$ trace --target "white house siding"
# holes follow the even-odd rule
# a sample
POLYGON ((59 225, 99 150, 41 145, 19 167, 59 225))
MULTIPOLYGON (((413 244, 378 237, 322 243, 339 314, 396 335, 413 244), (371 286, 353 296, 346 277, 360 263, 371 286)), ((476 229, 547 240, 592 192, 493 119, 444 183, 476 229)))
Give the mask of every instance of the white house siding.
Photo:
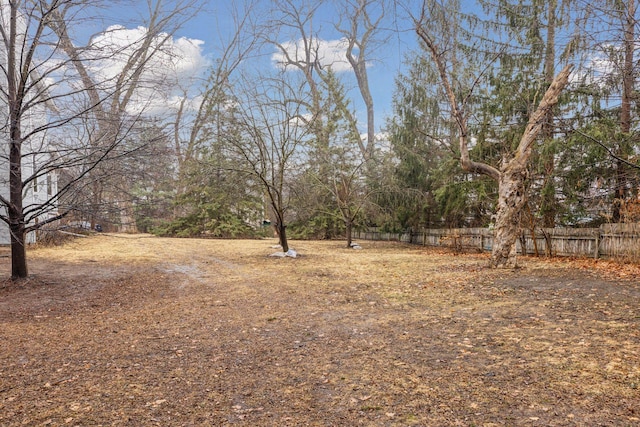
MULTIPOLYGON (((49 151, 49 139, 46 132, 41 132, 23 143, 22 173, 24 179, 32 175, 35 169, 42 167, 51 155, 49 151)), ((7 98, 0 94, 0 193, 4 198, 9 199, 9 167, 8 154, 9 150, 8 105, 7 98)), ((27 210, 30 206, 41 205, 46 202, 57 193, 57 177, 55 173, 50 173, 49 176, 42 176, 38 178, 37 185, 29 185, 23 193, 23 207, 27 210)), ((22 118, 23 135, 31 130, 47 123, 47 112, 45 104, 41 103, 30 110, 22 118)), ((7 27, 9 15, 7 0, 0 0, 0 25, 7 27)), ((4 221, 0 221, 0 244, 10 244, 10 234, 8 226, 4 221)), ((6 66, 7 57, 4 44, 0 42, 0 62, 6 66)), ((38 217, 39 222, 58 214, 55 210, 38 217)), ((35 242, 36 237, 35 233, 28 233, 27 242, 31 243, 35 242)), ((24 20, 18 19, 18 27, 25 28, 24 20)), ((2 213, 6 215, 6 206, 0 206, 2 213)), ((0 80, 0 84, 7 85, 4 83, 0 80)), ((18 45, 22 43, 19 39, 18 45)))
MULTIPOLYGON (((46 175, 37 178, 36 184, 32 183, 24 189, 23 206, 26 210, 33 206, 38 206, 47 202, 51 197, 57 193, 57 175, 52 172, 46 175)), ((6 130, 2 128, 2 135, 5 142, 0 145, 0 194, 7 199, 9 198, 9 173, 8 150, 8 136, 6 130)), ((27 154, 23 159, 22 171, 23 173, 23 179, 32 175, 34 171, 34 167, 38 170, 48 159, 50 154, 27 154)), ((36 153, 44 151, 49 142, 47 138, 42 136, 35 140, 25 141, 23 148, 23 153, 36 153)), ((8 226, 4 221, 0 221, 0 245, 6 244, 10 244, 10 235, 8 226)), ((55 209, 38 217, 38 221, 43 221, 58 214, 55 209)), ((28 243, 34 243, 36 238, 35 233, 29 233, 27 240, 28 243)), ((35 120, 27 120, 26 129, 36 125, 35 120)), ((6 207, 0 207, 3 214, 7 214, 6 207)), ((45 114, 40 114, 41 120, 45 120, 45 114)), ((6 109, 2 113, 6 115, 6 109)))

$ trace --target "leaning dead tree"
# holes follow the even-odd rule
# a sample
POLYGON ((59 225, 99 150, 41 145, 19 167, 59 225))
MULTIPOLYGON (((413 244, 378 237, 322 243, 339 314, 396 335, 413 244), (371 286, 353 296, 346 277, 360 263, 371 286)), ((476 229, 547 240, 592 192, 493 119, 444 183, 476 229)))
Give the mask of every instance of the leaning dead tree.
POLYGON ((501 166, 497 167, 471 159, 469 152, 470 140, 468 121, 469 117, 468 104, 471 93, 461 99, 454 89, 452 82, 454 78, 446 61, 447 56, 430 30, 432 24, 428 18, 427 8, 425 6, 420 17, 414 20, 416 33, 426 48, 434 64, 451 110, 451 115, 457 129, 461 166, 466 171, 487 176, 498 182, 498 199, 496 216, 494 241, 491 258, 491 267, 516 267, 516 241, 519 234, 519 216, 526 202, 526 191, 525 184, 530 160, 535 149, 535 143, 549 111, 554 108, 558 101, 558 97, 567 85, 572 66, 568 65, 553 79, 536 108, 530 115, 525 129, 516 148, 503 158, 501 166))

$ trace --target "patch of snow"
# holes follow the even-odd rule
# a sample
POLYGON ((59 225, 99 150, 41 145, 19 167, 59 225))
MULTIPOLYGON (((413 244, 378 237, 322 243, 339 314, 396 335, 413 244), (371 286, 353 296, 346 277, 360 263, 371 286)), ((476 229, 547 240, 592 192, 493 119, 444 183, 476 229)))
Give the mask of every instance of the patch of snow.
POLYGON ((297 256, 297 252, 294 250, 293 249, 289 249, 286 253, 282 251, 276 252, 271 254, 270 256, 275 257, 280 257, 282 258, 287 257, 296 258, 297 256))

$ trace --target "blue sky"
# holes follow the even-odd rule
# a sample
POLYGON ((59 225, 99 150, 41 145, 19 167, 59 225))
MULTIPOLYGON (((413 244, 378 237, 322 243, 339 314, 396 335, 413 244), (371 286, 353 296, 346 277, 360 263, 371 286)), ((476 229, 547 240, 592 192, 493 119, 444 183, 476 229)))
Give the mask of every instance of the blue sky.
MULTIPOLYGON (((414 44, 415 36, 410 32, 387 31, 384 35, 387 39, 384 43, 369 51, 367 57, 369 64, 368 70, 370 84, 376 112, 376 128, 379 130, 385 126, 386 117, 392 114, 392 99, 394 87, 394 80, 402 65, 403 57, 409 46, 414 44)), ((220 40, 226 38, 233 29, 231 7, 238 7, 241 3, 237 1, 223 2, 209 1, 198 14, 189 20, 175 35, 175 39, 185 38, 203 41, 199 46, 202 55, 210 60, 215 59, 219 52, 220 40)), ((334 42, 340 39, 341 35, 334 27, 338 14, 335 4, 328 3, 314 15, 313 25, 314 31, 318 31, 318 37, 327 42, 334 42)), ((356 87, 356 82, 352 71, 343 71, 338 74, 350 90, 350 96, 363 130, 366 126, 366 115, 363 103, 356 87)), ((270 56, 278 51, 275 47, 265 47, 262 56, 251 60, 257 61, 260 67, 275 67, 270 56)), ((272 1, 262 0, 257 6, 262 9, 258 14, 260 20, 267 20, 275 17, 268 11, 272 6, 272 1)), ((295 42, 294 35, 280 35, 278 42, 295 42)), ((115 10, 110 22, 117 23, 119 17, 123 17, 120 10, 115 10)), ((134 28, 134 23, 121 22, 126 28, 134 28)), ((386 26, 397 28, 395 23, 387 21, 386 26)), ((127 13, 127 17, 135 20, 135 13, 127 13)), ((141 3, 142 8, 147 6, 141 3)))
MULTIPOLYGON (((225 39, 233 29, 231 9, 252 0, 204 0, 203 8, 176 32, 173 39, 177 57, 183 54, 185 62, 190 67, 183 67, 183 73, 193 72, 193 68, 204 67, 208 61, 214 60, 219 53, 220 41, 225 39), (186 45, 185 41, 191 41, 191 49, 186 45)), ((399 21, 389 21, 384 24, 387 31, 385 43, 369 49, 367 56, 369 80, 376 111, 376 127, 378 131, 383 130, 387 119, 392 113, 392 100, 394 89, 394 80, 403 67, 404 58, 416 45, 416 35, 410 28, 410 20, 399 18, 399 21)), ((141 25, 141 19, 148 2, 131 2, 127 0, 121 0, 129 5, 135 4, 134 9, 123 7, 119 0, 108 3, 108 9, 104 11, 104 21, 91 21, 91 24, 102 24, 106 30, 107 25, 119 24, 134 32, 137 25, 141 25)), ((340 14, 336 6, 346 0, 325 0, 313 20, 313 30, 329 46, 335 46, 341 35, 334 27, 340 14)), ((339 75, 347 87, 360 124, 360 129, 364 130, 366 123, 363 103, 356 87, 356 83, 352 71, 343 71, 339 75)), ((275 46, 263 47, 262 55, 251 57, 252 66, 266 70, 270 67, 276 67, 271 56, 278 51, 275 46)), ((255 18, 257 22, 264 23, 276 17, 271 10, 275 2, 283 2, 288 0, 254 0, 260 9, 255 18)), ((585 62, 599 72, 609 72, 610 61, 599 52, 601 57, 586 58, 585 62)), ((272 34, 279 43, 296 43, 297 34, 272 34)), ((464 11, 480 13, 478 3, 461 1, 464 11)), ((95 34, 100 28, 93 27, 89 29, 76 29, 86 34, 95 34)), ((290 0, 296 4, 316 4, 311 0, 290 0)), ((163 0, 168 7, 186 0, 163 0)), ((148 0, 154 3, 159 0, 148 0)))
MULTIPOLYGON (((379 129, 384 126, 385 117, 391 114, 391 105, 394 85, 394 81, 402 62, 403 53, 406 49, 406 44, 398 38, 397 34, 388 33, 384 36, 390 38, 384 44, 368 53, 369 66, 368 71, 372 94, 376 111, 376 127, 379 129)), ((215 49, 216 36, 211 25, 213 18, 222 28, 224 25, 226 12, 224 7, 216 6, 217 19, 210 17, 207 12, 201 14, 196 17, 193 26, 186 31, 190 34, 205 41, 203 48, 205 52, 209 54, 211 48, 215 49)), ((336 20, 337 10, 335 6, 327 3, 323 8, 319 9, 314 18, 313 26, 319 37, 328 43, 338 41, 343 36, 333 27, 336 20)), ((366 114, 359 93, 355 90, 356 82, 352 71, 342 71, 340 76, 348 87, 353 88, 350 93, 353 104, 357 111, 362 130, 366 127, 366 114)), ((294 42, 295 33, 288 36, 284 35, 279 38, 279 42, 294 42)), ((273 47, 268 47, 271 51, 263 60, 268 60, 272 54, 277 53, 277 49, 273 47)), ((267 65, 274 66, 271 62, 267 65)), ((413 39, 413 33, 409 36, 413 39)), ((264 14, 269 17, 268 13, 264 14)))

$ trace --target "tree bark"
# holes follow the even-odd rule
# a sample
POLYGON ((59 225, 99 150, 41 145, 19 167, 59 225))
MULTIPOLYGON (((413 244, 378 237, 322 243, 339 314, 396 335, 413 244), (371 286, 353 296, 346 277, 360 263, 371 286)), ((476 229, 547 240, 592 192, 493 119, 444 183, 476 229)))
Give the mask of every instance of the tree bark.
POLYGON ((20 279, 28 277, 27 262, 25 240, 25 230, 26 226, 23 208, 23 192, 24 188, 22 180, 22 145, 21 122, 18 112, 18 106, 22 102, 13 100, 11 102, 14 108, 10 108, 10 131, 9 168, 10 172, 9 183, 9 205, 7 206, 9 221, 11 253, 12 279, 20 279))
MULTIPOLYGON (((555 227, 555 222, 557 211, 555 176, 555 149, 547 149, 543 159, 545 175, 541 193, 541 210, 543 227, 550 228, 555 227)), ((545 82, 550 85, 553 81, 555 73, 555 41, 556 19, 557 0, 549 0, 547 5, 548 9, 547 30, 547 39, 545 55, 544 68, 545 82)), ((549 144, 553 148, 553 136, 555 115, 553 109, 549 109, 546 115, 542 130, 543 144, 549 144)))
POLYGON ((527 169, 518 165, 509 164, 501 173, 499 181, 499 185, 498 208, 496 217, 494 241, 491 258, 491 266, 498 267, 513 268, 517 266, 516 247, 516 241, 520 230, 519 215, 526 201, 525 192, 525 182, 527 175, 527 169))
POLYGON ((25 219, 23 209, 23 195, 21 153, 21 143, 19 119, 13 120, 12 118, 10 153, 9 157, 10 161, 10 203, 8 207, 8 211, 10 235, 12 279, 22 279, 28 277, 26 250, 25 241, 25 219))
MULTIPOLYGON (((634 56, 635 42, 635 26, 636 0, 628 0, 626 5, 620 3, 623 8, 624 38, 625 55, 622 73, 623 83, 623 90, 620 111, 620 123, 621 139, 618 145, 618 156, 626 159, 630 151, 629 142, 628 143, 631 127, 631 109, 633 97, 634 81, 634 56)), ((617 159, 616 164, 616 188, 615 197, 612 209, 612 222, 624 222, 624 216, 622 209, 624 203, 628 196, 627 164, 621 159, 617 159)))
POLYGON ((10 5, 9 39, 5 38, 7 53, 7 65, 6 69, 8 102, 9 128, 9 201, 7 206, 8 222, 10 233, 12 279, 20 279, 28 277, 25 241, 25 228, 23 206, 22 158, 22 149, 21 112, 23 105, 26 76, 20 72, 20 58, 17 54, 19 50, 17 25, 17 5, 10 5))
POLYGON ((279 242, 282 248, 282 251, 286 253, 287 252, 289 251, 289 247, 287 238, 286 233, 286 225, 285 225, 281 222, 280 221, 277 225, 277 229, 279 240, 279 242))
POLYGON ((11 239, 11 260, 12 272, 11 276, 12 280, 24 279, 28 277, 27 259, 26 254, 25 229, 24 222, 18 219, 16 223, 12 223, 10 227, 11 239))
MULTIPOLYGON (((10 166, 9 189, 9 204, 7 207, 9 220, 11 255, 12 275, 12 279, 22 279, 28 277, 25 238, 25 218, 23 208, 22 156, 22 146, 21 121, 18 112, 18 106, 14 108, 10 108, 10 139, 9 162, 10 166)), ((20 102, 12 101, 12 104, 20 105, 20 102)))
POLYGON ((494 242, 491 259, 491 267, 516 267, 517 263, 515 243, 519 232, 519 215, 526 201, 525 186, 527 175, 527 167, 533 149, 533 145, 542 128, 549 111, 557 104, 559 96, 566 86, 572 67, 568 64, 555 78, 545 93, 535 112, 531 116, 514 157, 503 165, 500 171, 498 207, 496 219, 494 242))

